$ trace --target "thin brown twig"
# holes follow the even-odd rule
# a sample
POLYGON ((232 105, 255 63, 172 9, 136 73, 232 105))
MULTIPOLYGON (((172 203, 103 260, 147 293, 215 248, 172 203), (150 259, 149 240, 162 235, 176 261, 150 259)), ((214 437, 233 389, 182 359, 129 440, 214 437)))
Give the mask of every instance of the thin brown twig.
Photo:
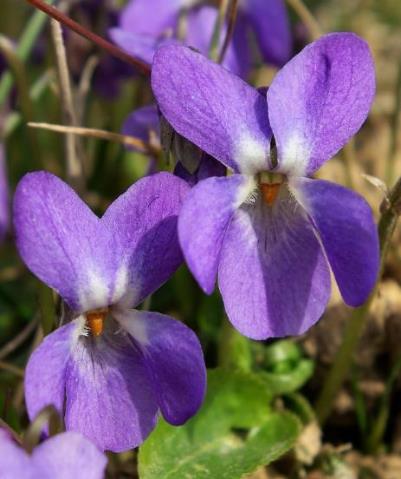
POLYGON ((160 149, 157 147, 138 138, 98 129, 79 127, 70 127, 45 123, 32 123, 32 122, 27 125, 33 128, 37 128, 64 134, 72 134, 89 137, 107 140, 116 142, 139 149, 142 153, 149 154, 157 157, 160 153, 160 149))
POLYGON ((12 372, 11 373, 23 378, 24 376, 24 370, 10 363, 0 360, 0 369, 2 369, 8 372, 12 372))
MULTIPOLYGON (((67 124, 71 126, 78 126, 77 117, 75 110, 69 71, 68 68, 66 53, 61 26, 56 20, 51 19, 51 28, 52 36, 56 57, 56 61, 61 97, 61 101, 64 119, 67 124)), ((82 156, 83 152, 79 144, 75 135, 71 134, 67 134, 65 143, 67 170, 67 176, 70 183, 79 191, 83 191, 84 182, 84 178, 82 162, 82 156)))
POLYGON ((151 70, 148 64, 140 60, 133 57, 115 45, 87 29, 67 16, 56 8, 43 2, 43 0, 25 0, 38 9, 44 12, 48 15, 77 33, 79 35, 98 45, 101 48, 117 58, 135 67, 138 71, 146 76, 149 76, 151 70))

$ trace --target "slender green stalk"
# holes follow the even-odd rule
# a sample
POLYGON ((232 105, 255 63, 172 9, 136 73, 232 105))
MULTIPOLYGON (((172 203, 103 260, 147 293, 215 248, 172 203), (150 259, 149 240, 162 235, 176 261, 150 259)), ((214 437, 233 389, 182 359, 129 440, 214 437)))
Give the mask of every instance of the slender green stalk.
POLYGON ((220 42, 221 34, 224 24, 230 3, 230 0, 221 0, 220 6, 217 18, 215 24, 211 42, 209 52, 209 57, 213 60, 217 62, 219 58, 219 54, 220 48, 219 46, 220 42))
MULTIPOLYGON (((47 18, 45 14, 37 10, 32 16, 20 38, 20 41, 15 51, 18 58, 23 62, 27 60, 35 44, 37 38, 40 34, 45 24, 47 18)), ((10 92, 14 82, 12 74, 7 71, 2 76, 0 82, 0 106, 4 104, 10 92)), ((54 0, 46 0, 46 3, 50 4, 54 3, 54 0)))
POLYGON ((228 48, 232 39, 234 32, 238 11, 238 0, 231 0, 229 8, 228 17, 228 22, 226 34, 224 39, 223 44, 218 57, 218 63, 223 63, 228 48))
POLYGON ((48 334, 53 330, 55 325, 56 311, 53 297, 53 293, 51 289, 44 284, 40 282, 38 282, 39 305, 41 325, 42 325, 44 335, 48 334))
POLYGON ((365 325, 371 304, 376 293, 377 289, 382 273, 384 263, 393 233, 399 216, 401 212, 401 177, 392 190, 388 198, 383 202, 382 209, 382 213, 378 227, 380 246, 381 261, 379 274, 376 286, 366 302, 360 307, 355 309, 348 320, 344 336, 343 342, 336 354, 334 361, 323 385, 321 393, 316 403, 316 413, 321 425, 325 422, 330 414, 335 397, 350 370, 354 353, 365 325))
POLYGON ((390 405, 391 393, 395 383, 401 371, 401 354, 400 354, 393 366, 389 377, 386 384, 385 390, 381 398, 378 413, 375 418, 370 434, 368 437, 366 445, 368 452, 373 453, 377 452, 379 447, 382 442, 383 437, 388 422, 390 405))
MULTIPOLYGON (((20 109, 25 121, 28 122, 33 120, 33 106, 31 100, 28 83, 27 82, 27 75, 24 63, 20 60, 15 51, 12 43, 4 36, 0 35, 0 51, 5 58, 14 76, 17 85, 20 109)), ((37 159, 39 158, 39 147, 37 141, 36 134, 28 130, 27 132, 33 157, 37 159)))
POLYGON ((386 175, 386 183, 391 186, 393 179, 395 175, 394 168, 395 170, 395 161, 397 149, 397 143, 398 137, 400 133, 401 113, 401 58, 398 67, 398 74, 396 88, 396 92, 395 99, 396 97, 395 106, 391 120, 391 132, 390 145, 389 152, 387 160, 386 175))
POLYGON ((313 15, 302 0, 287 0, 287 2, 293 9, 307 28, 309 32, 310 39, 313 41, 319 38, 322 34, 320 27, 313 15))

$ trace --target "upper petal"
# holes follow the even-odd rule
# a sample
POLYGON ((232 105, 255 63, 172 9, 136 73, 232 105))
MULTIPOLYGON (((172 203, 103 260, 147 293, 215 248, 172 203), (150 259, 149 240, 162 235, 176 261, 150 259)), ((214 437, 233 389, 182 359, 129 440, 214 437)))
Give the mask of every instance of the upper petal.
POLYGON ((146 297, 161 286, 175 271, 182 262, 182 256, 177 237, 177 220, 183 199, 189 189, 188 185, 181 179, 169 173, 159 173, 143 178, 138 181, 114 202, 105 213, 101 221, 111 232, 121 254, 121 264, 114 293, 113 302, 122 302, 131 307, 143 301, 146 297))
POLYGON ((57 177, 47 172, 37 172, 25 175, 18 185, 14 199, 14 222, 18 249, 22 258, 32 272, 48 285, 56 290, 73 310, 82 311, 107 305, 112 294, 119 260, 112 237, 96 216, 69 186, 57 177))
POLYGON ((209 294, 214 290, 221 249, 227 228, 236 209, 252 192, 255 186, 252 180, 240 175, 232 175, 228 177, 210 178, 200 182, 190 191, 184 203, 179 217, 178 228, 180 243, 188 266, 204 291, 209 294))
POLYGON ((129 32, 142 34, 146 34, 157 37, 170 30, 175 31, 180 8, 185 5, 185 0, 131 0, 122 10, 120 16, 120 27, 129 32))
POLYGON ((133 32, 122 28, 115 27, 108 30, 108 33, 112 40, 121 48, 134 57, 142 60, 150 65, 152 64, 153 58, 156 50, 163 40, 149 34, 133 32))
POLYGON ((225 237, 221 253, 218 275, 218 282, 228 317, 235 327, 243 334, 254 339, 262 339, 302 334, 318 320, 323 312, 330 296, 330 276, 327 262, 311 226, 302 209, 283 188, 272 209, 258 197, 254 205, 244 205, 235 213, 225 237))
MULTIPOLYGON (((93 444, 78 433, 70 432, 66 432, 52 437, 35 448, 32 455, 32 461, 36 467, 45 472, 46 478, 69 479, 75 478, 96 479, 103 479, 107 462, 106 456, 97 449, 93 444)), ((35 476, 42 479, 44 475, 35 476)), ((22 477, 18 475, 13 477, 22 477)))
POLYGON ((245 14, 255 33, 259 47, 265 61, 278 66, 282 66, 290 58, 292 46, 292 41, 288 14, 283 0, 243 0, 241 4, 241 9, 245 14))
POLYGON ((138 311, 127 311, 116 316, 119 322, 135 339, 144 356, 144 360, 149 374, 159 407, 165 419, 170 423, 176 425, 181 425, 196 413, 203 401, 206 387, 206 370, 202 351, 199 341, 193 331, 180 322, 162 314, 138 311))
POLYGON ((162 113, 177 132, 195 144, 200 148, 235 171, 251 172, 267 169, 269 154, 270 130, 265 99, 257 91, 227 70, 188 48, 178 45, 166 45, 159 48, 155 56, 152 71, 152 87, 162 113))
POLYGON ((292 180, 291 184, 293 193, 310 216, 319 236, 345 302, 351 306, 359 306, 366 300, 376 281, 379 267, 379 246, 378 235, 372 212, 367 202, 359 195, 341 186, 326 181, 298 178, 292 180))
POLYGON ((79 432, 88 438, 102 450, 109 450, 115 452, 122 452, 136 447, 142 443, 156 424, 158 407, 141 352, 133 344, 125 332, 117 329, 110 319, 106 330, 99 338, 80 336, 76 336, 72 346, 66 374, 65 391, 65 423, 67 429, 79 432))
POLYGON ((359 129, 367 117, 375 92, 375 77, 373 61, 367 43, 353 33, 333 33, 324 36, 306 47, 300 53, 287 63, 274 79, 267 93, 270 123, 277 143, 279 165, 278 170, 291 175, 302 176, 312 173, 339 150, 359 129))

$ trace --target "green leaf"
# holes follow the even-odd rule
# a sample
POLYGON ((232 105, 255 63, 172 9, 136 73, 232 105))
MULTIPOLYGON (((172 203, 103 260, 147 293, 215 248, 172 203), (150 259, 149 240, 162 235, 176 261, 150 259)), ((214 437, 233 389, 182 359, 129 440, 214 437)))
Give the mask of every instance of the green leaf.
POLYGON ((265 385, 256 374, 234 371, 220 370, 209 371, 208 380, 208 393, 202 408, 198 414, 183 426, 174 427, 161 420, 153 433, 141 448, 139 455, 139 474, 141 479, 160 479, 203 478, 236 479, 276 459, 292 447, 300 431, 300 422, 289 412, 273 412, 270 406, 271 396, 265 385))

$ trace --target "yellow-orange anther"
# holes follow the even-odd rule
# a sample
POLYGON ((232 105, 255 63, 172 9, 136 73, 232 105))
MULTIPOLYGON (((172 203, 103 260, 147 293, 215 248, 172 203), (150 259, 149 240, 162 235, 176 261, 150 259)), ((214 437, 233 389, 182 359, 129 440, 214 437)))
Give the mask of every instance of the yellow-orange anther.
POLYGON ((259 185, 261 190, 264 201, 270 206, 272 206, 277 198, 281 185, 281 183, 274 183, 270 184, 266 183, 260 183, 259 185))
POLYGON ((104 327, 104 321, 107 315, 107 309, 100 309, 98 310, 94 310, 86 313, 86 321, 89 328, 93 336, 97 337, 101 335, 103 331, 104 327))

